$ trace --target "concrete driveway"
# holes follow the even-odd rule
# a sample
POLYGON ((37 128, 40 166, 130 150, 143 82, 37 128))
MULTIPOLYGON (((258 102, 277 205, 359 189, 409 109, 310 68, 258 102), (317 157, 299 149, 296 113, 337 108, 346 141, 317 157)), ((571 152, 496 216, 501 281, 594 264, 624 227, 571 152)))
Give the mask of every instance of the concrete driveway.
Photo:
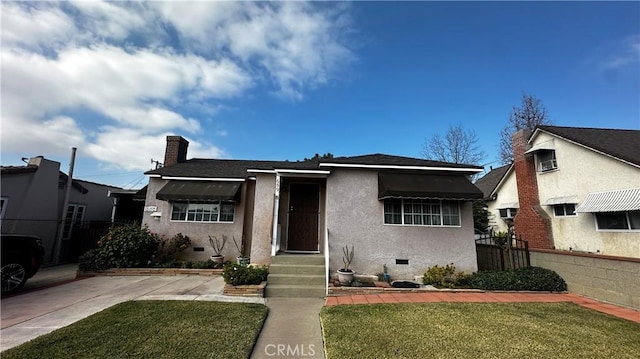
POLYGON ((38 274, 31 279, 32 283, 27 282, 22 293, 3 298, 0 302, 1 307, 0 336, 0 350, 5 350, 70 324, 121 302, 132 300, 196 300, 250 302, 264 304, 264 298, 232 297, 222 295, 224 283, 221 276, 188 276, 184 275, 172 276, 102 276, 70 281, 67 271, 62 270, 55 275, 45 269, 38 279, 38 274), (49 280, 42 279, 47 275, 51 276, 49 280))

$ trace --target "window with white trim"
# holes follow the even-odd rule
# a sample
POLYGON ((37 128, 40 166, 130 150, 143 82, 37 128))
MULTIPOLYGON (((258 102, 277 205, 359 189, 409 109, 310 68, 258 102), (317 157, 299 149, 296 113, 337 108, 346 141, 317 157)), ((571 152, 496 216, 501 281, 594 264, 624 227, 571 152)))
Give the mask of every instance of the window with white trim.
POLYGON ((599 230, 640 230, 640 211, 630 211, 628 212, 611 212, 595 213, 597 228, 599 230))
POLYGON ((172 206, 171 221, 198 222, 224 222, 228 223, 234 221, 235 209, 235 203, 228 201, 214 201, 212 202, 173 202, 172 206))
POLYGON ((79 225, 83 221, 86 208, 86 205, 74 204, 68 204, 67 210, 64 223, 63 232, 63 239, 70 239, 73 229, 73 227, 79 225))
POLYGON ((503 219, 510 219, 514 218, 516 214, 518 209, 516 208, 500 208, 499 211, 500 217, 503 219))
POLYGON ((6 197, 0 197, 0 219, 4 218, 6 210, 8 203, 8 198, 6 197))
POLYGON ((384 224, 392 224, 422 226, 460 226, 460 215, 459 202, 455 201, 427 200, 423 199, 384 199, 384 224))
POLYGON ((555 150, 541 150, 536 152, 538 163, 538 172, 545 172, 555 170, 558 168, 555 154, 555 150))
POLYGON ((553 209, 555 217, 570 216, 576 216, 577 214, 575 210, 575 204, 555 204, 557 205, 553 205, 553 209))

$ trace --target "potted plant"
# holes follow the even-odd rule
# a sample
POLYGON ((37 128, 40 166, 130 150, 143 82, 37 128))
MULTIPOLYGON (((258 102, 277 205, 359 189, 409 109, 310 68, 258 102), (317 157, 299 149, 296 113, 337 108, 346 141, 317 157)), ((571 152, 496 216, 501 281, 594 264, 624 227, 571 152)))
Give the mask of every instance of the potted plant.
POLYGON ((340 284, 348 284, 352 282, 355 272, 351 269, 349 267, 354 257, 354 247, 352 246, 350 251, 347 244, 343 249, 343 264, 344 264, 343 268, 337 270, 338 277, 340 284))
POLYGON ((248 266, 250 262, 250 258, 245 256, 244 255, 244 242, 242 239, 240 244, 239 246, 236 240, 235 241, 235 236, 233 236, 232 239, 239 254, 236 258, 238 264, 242 266, 248 266))
POLYGON ((222 255, 222 251, 226 243, 226 239, 227 239, 225 235, 219 235, 221 236, 213 235, 214 236, 209 235, 209 243, 213 249, 214 253, 210 258, 214 263, 222 264, 224 261, 224 256, 222 255))

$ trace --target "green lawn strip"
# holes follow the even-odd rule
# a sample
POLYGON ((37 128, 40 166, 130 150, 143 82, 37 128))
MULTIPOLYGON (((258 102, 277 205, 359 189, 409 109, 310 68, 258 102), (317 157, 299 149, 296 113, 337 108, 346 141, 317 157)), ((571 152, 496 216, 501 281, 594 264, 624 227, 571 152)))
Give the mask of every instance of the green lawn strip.
POLYGON ((328 359, 350 358, 568 358, 640 358, 640 324, 617 318, 568 303, 430 303, 408 304, 344 305, 325 307, 320 311, 328 359))
POLYGON ((170 358, 248 358, 269 310, 264 305, 256 304, 193 301, 131 301, 119 304, 77 322, 2 353, 2 359, 21 358, 170 358))

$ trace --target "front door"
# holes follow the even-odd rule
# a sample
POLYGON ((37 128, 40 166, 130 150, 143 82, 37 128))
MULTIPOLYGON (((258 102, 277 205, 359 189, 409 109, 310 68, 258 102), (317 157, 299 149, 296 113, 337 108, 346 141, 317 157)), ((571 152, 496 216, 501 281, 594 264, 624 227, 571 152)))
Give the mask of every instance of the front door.
POLYGON ((291 184, 290 188, 288 238, 287 250, 310 251, 318 251, 318 227, 319 205, 319 184, 291 184))

